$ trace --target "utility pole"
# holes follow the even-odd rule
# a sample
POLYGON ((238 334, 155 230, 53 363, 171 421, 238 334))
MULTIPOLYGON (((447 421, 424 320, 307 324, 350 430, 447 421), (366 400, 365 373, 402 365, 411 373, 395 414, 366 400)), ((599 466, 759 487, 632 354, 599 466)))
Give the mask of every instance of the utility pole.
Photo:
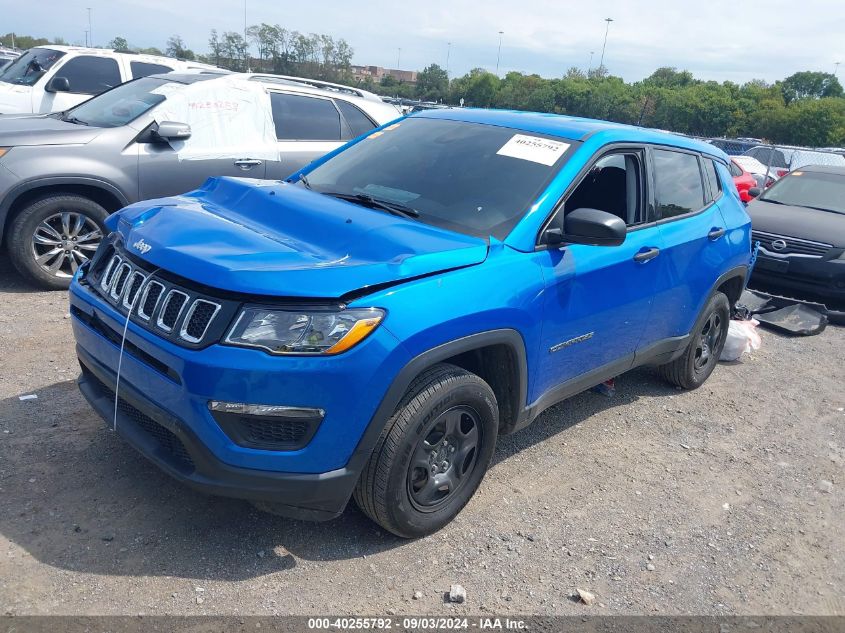
POLYGON ((402 48, 400 47, 398 48, 397 63, 397 70, 400 69, 401 54, 402 48))
POLYGON ((449 71, 450 52, 451 48, 451 42, 447 42, 447 46, 446 67, 446 71, 448 77, 449 71))
POLYGON ((838 61, 834 63, 834 77, 836 77, 838 73, 838 67, 839 67, 841 62, 838 62, 838 61))
POLYGON ((501 50, 503 31, 499 31, 499 40, 497 56, 496 69, 496 74, 498 77, 499 71, 501 53, 501 50))
POLYGON ((599 69, 604 69, 603 59, 604 60, 605 51, 607 40, 609 28, 611 22, 614 21, 612 18, 606 18, 605 21, 607 23, 605 36, 602 51, 601 59, 599 69))
POLYGON ((588 67, 587 75, 589 76, 590 72, 592 68, 592 64, 594 53, 594 51, 590 51, 590 59, 588 67))
POLYGON ((94 42, 92 24, 92 8, 88 7, 87 9, 88 17, 88 32, 90 40, 90 46, 92 47, 94 46, 94 42))
POLYGON ((85 47, 89 47, 89 32, 88 30, 84 30, 85 42, 85 47))
POLYGON ((250 60, 249 47, 247 37, 248 37, 247 33, 248 29, 247 24, 247 0, 244 0, 244 34, 243 36, 245 48, 245 66, 246 72, 251 72, 250 65, 250 60))

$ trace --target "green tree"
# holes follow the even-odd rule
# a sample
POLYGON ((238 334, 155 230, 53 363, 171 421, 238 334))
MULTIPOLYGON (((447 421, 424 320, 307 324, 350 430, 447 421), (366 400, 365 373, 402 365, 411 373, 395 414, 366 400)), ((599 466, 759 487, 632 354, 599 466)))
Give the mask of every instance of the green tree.
POLYGON ((108 43, 108 47, 117 50, 128 50, 128 43, 126 39, 122 37, 117 36, 108 43))
POLYGON ((180 36, 176 35, 173 35, 167 40, 165 52, 167 56, 179 59, 194 60, 195 56, 194 52, 186 47, 184 42, 180 36))
POLYGON ((781 87, 785 99, 787 103, 803 99, 818 99, 826 97, 843 97, 843 87, 833 74, 820 72, 804 71, 793 74, 782 81, 781 87))
POLYGON ((419 97, 426 100, 435 101, 447 98, 449 89, 449 80, 448 75, 445 70, 436 64, 432 64, 417 74, 416 92, 419 97))

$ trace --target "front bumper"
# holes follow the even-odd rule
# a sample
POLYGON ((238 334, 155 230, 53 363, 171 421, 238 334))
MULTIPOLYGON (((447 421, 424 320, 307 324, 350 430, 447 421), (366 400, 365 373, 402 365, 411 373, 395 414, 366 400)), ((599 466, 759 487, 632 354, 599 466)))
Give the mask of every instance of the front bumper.
POLYGON ((281 514, 295 518, 320 521, 334 518, 343 512, 357 480, 358 472, 348 468, 317 474, 282 473, 235 467, 225 464, 215 457, 187 424, 158 407, 136 389, 122 382, 119 386, 118 408, 115 413, 115 375, 92 358, 84 349, 77 347, 82 372, 78 380, 80 390, 94 410, 126 441, 145 457, 172 477, 202 492, 221 496, 274 502, 276 510, 281 514))
POLYGON ((799 292, 810 293, 815 296, 833 299, 845 299, 845 260, 834 259, 827 257, 822 258, 794 256, 778 256, 761 249, 753 271, 751 281, 772 285, 799 292))
POLYGON ((274 502, 281 513, 308 519, 329 519, 342 513, 378 435, 378 425, 385 415, 377 414, 396 374, 408 360, 403 346, 384 328, 379 328, 359 346, 338 357, 274 357, 260 351, 213 344, 203 349, 188 349, 175 345, 130 321, 99 297, 83 279, 76 278, 70 288, 71 319, 83 372, 78 385, 92 406, 111 426, 116 415, 114 394, 118 365, 120 369, 116 430, 141 453, 173 477, 211 494, 274 502), (306 446, 293 450, 270 450, 248 447, 235 442, 214 419, 208 408, 209 400, 321 408, 326 415, 306 446), (126 332, 122 361, 119 347, 125 326, 126 332))

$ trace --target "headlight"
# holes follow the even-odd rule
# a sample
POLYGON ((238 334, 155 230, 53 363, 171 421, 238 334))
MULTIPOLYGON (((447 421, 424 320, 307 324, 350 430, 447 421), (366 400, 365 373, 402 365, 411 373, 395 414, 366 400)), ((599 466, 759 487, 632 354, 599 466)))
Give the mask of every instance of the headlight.
POLYGON ((234 345, 264 349, 273 354, 338 354, 351 348, 368 336, 378 325, 384 317, 384 311, 375 308, 317 311, 303 311, 256 308, 249 307, 243 310, 225 338, 225 342, 234 345))
POLYGON ((0 147, 0 158, 2 158, 11 148, 12 147, 0 147))

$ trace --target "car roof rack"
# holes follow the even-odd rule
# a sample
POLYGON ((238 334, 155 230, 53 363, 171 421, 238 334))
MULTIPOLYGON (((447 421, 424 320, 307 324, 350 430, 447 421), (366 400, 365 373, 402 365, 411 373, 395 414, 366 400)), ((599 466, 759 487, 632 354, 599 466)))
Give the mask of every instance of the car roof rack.
POLYGON ((287 84, 304 85, 320 89, 328 90, 348 94, 362 98, 371 99, 374 95, 367 91, 344 85, 325 81, 306 78, 282 75, 268 74, 253 74, 249 77, 252 80, 283 84, 287 84))

